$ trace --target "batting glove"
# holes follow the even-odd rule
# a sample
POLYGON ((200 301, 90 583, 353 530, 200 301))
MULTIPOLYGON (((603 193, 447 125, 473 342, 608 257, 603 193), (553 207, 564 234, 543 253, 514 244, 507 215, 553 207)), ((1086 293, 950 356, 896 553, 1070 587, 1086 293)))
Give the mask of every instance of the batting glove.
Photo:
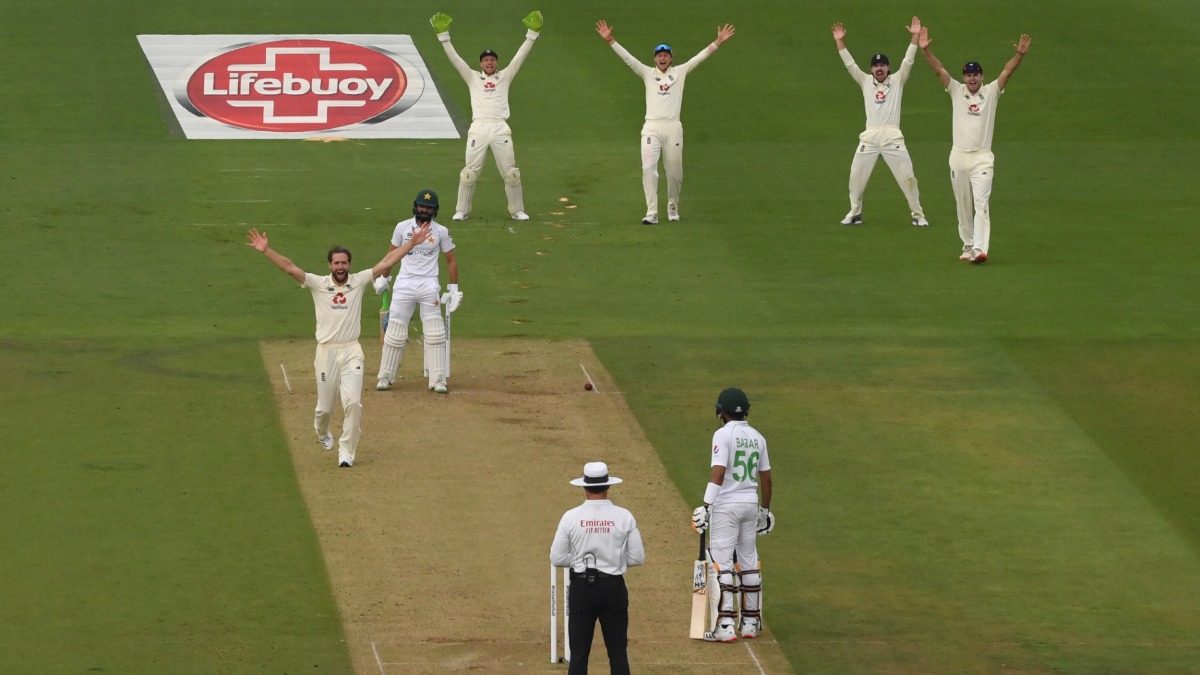
POLYGON ((543 25, 543 17, 540 11, 535 10, 525 17, 522 21, 525 26, 530 30, 535 32, 539 32, 543 25))
POLYGON ((699 534, 703 534, 707 531, 709 522, 709 507, 702 505, 693 510, 692 517, 692 522, 693 530, 699 534))
POLYGON ((763 536, 769 534, 773 529, 775 525, 774 515, 768 508, 760 507, 757 519, 757 528, 756 532, 758 536, 763 536))
POLYGON ((458 309, 463 297, 463 293, 458 290, 458 284, 447 284, 447 292, 441 297, 441 302, 446 305, 449 313, 453 313, 458 309))
POLYGON ((374 279, 373 286, 376 294, 381 295, 389 289, 391 281, 391 276, 382 276, 374 279))
POLYGON ((431 17, 430 22, 437 33, 442 33, 447 32, 452 22, 452 18, 448 15, 439 11, 431 17))

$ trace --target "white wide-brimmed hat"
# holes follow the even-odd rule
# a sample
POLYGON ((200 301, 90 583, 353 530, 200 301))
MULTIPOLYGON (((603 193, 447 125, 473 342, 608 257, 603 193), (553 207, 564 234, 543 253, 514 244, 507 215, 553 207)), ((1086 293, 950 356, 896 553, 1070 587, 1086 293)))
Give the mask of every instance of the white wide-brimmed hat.
POLYGON ((603 462, 590 462, 585 465, 582 477, 570 481, 571 485, 582 487, 594 487, 615 485, 621 483, 622 479, 614 476, 610 476, 607 465, 603 462))

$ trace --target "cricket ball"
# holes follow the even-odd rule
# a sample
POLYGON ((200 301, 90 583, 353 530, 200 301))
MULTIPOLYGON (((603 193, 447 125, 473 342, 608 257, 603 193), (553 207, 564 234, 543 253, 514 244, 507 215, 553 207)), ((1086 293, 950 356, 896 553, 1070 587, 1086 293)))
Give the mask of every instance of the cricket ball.
POLYGON ((586 382, 584 385, 584 389, 588 391, 589 391, 593 390, 594 386, 591 382, 586 382))

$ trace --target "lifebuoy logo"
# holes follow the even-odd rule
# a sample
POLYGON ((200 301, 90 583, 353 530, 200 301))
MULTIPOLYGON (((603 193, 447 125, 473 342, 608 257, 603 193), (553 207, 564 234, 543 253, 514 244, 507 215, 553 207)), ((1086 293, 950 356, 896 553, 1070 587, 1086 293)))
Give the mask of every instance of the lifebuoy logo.
POLYGON ((400 62, 384 53, 358 44, 316 39, 288 39, 236 46, 205 61, 187 76, 183 104, 199 114, 228 125, 249 130, 273 132, 306 132, 332 130, 390 116, 409 86, 409 78, 400 62))

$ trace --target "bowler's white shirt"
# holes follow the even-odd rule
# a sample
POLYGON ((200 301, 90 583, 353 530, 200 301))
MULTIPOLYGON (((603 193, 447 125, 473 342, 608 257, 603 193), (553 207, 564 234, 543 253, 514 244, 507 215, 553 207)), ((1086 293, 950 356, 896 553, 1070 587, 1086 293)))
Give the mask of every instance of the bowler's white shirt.
POLYGON ((953 134, 953 148, 962 151, 990 150, 992 143, 997 105, 1002 92, 996 79, 982 86, 975 94, 971 94, 965 84, 952 79, 946 90, 950 95, 952 102, 953 134))
MULTIPOLYGON (((441 253, 453 250, 455 246, 448 228, 432 220, 430 232, 425 241, 416 245, 411 251, 402 258, 396 279, 417 277, 438 279, 439 273, 439 260, 441 253)), ((413 217, 397 224, 390 243, 398 249, 413 237, 414 232, 420 229, 413 217)))
POLYGON ((302 285, 310 290, 314 301, 316 324, 316 341, 320 344, 339 344, 355 342, 359 339, 361 328, 361 309, 365 288, 372 288, 373 274, 371 269, 349 274, 345 286, 335 286, 331 275, 319 276, 307 272, 302 285))

